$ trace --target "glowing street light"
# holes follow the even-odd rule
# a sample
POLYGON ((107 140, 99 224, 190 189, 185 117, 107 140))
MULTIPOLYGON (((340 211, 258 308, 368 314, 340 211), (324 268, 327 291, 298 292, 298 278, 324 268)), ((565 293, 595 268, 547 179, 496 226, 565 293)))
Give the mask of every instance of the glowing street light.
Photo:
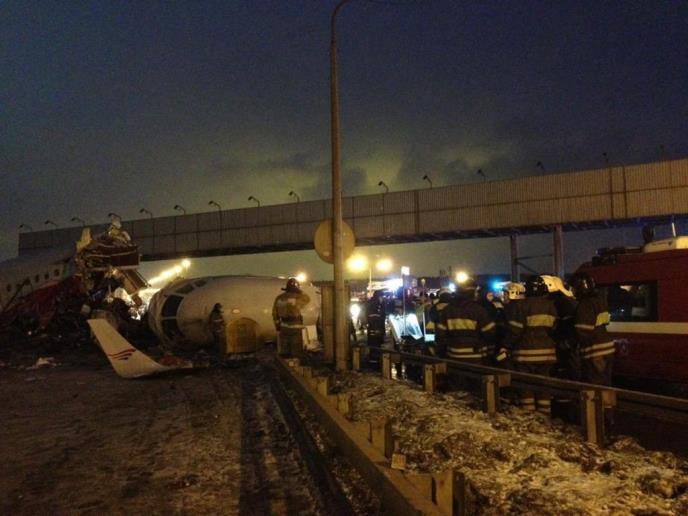
POLYGON ((458 271, 455 278, 458 284, 462 284, 466 282, 469 278, 468 272, 464 271, 458 271))
POLYGON ((368 268, 368 259, 363 255, 353 255, 347 260, 346 264, 348 269, 352 272, 362 272, 368 268))
POLYGON ((385 273, 390 272, 393 266, 392 260, 388 258, 382 258, 376 262, 376 270, 380 272, 385 273))
POLYGON ((307 276, 305 272, 299 272, 295 277, 296 280, 300 283, 305 283, 307 280, 307 276))

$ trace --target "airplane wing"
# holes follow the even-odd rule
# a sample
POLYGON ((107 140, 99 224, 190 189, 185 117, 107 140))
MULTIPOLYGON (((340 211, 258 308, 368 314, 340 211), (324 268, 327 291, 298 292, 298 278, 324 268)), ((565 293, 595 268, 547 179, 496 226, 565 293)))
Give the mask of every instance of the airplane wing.
POLYGON ((157 362, 133 346, 105 319, 89 319, 88 323, 100 346, 118 375, 124 378, 136 378, 178 369, 186 369, 194 367, 190 362, 177 359, 175 364, 165 365, 157 362))

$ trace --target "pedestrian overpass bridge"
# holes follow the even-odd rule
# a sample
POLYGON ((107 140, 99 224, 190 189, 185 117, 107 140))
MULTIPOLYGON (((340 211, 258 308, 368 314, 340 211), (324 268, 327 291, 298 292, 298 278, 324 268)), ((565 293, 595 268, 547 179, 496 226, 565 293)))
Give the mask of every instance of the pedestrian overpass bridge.
MULTIPOLYGON (((641 164, 613 166, 598 169, 494 181, 349 197, 343 199, 344 218, 354 230, 357 245, 366 245, 499 236, 555 231, 613 227, 652 221, 661 222, 688 215, 688 159, 641 164)), ((151 260, 312 249, 315 229, 322 220, 331 216, 331 199, 255 207, 122 221, 123 226, 138 246, 143 260, 151 260)), ((81 233, 81 227, 19 233, 19 255, 76 241, 81 233)), ((106 229, 108 224, 92 226, 93 233, 106 229)))

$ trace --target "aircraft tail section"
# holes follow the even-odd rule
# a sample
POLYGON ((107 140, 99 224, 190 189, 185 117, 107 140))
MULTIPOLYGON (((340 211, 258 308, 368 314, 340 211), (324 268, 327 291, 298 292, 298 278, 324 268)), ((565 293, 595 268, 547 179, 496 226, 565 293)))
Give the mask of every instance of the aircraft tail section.
POLYGON ((88 323, 100 346, 118 375, 124 378, 136 378, 182 368, 189 368, 193 367, 190 362, 177 360, 176 364, 166 365, 157 362, 133 346, 105 319, 89 319, 88 323))

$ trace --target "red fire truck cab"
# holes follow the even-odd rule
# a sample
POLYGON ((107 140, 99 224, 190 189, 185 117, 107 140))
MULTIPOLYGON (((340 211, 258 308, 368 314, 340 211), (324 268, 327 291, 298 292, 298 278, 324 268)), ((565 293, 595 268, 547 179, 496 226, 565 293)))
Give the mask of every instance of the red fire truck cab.
POLYGON ((624 248, 601 250, 592 260, 579 268, 592 276, 599 287, 607 296, 611 321, 608 327, 616 342, 614 374, 622 378, 660 383, 688 385, 688 237, 682 236, 648 243, 641 248, 624 248))

